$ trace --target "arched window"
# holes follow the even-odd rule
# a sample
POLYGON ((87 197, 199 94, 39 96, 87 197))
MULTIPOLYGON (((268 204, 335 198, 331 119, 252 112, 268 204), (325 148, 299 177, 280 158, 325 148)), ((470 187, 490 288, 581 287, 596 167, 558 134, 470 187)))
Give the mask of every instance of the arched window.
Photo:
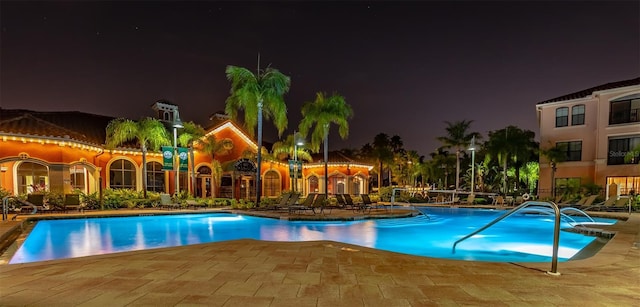
POLYGON ((118 159, 113 162, 110 166, 109 171, 109 187, 113 189, 136 189, 136 171, 134 166, 132 162, 122 159, 118 159))
POLYGON ((582 105, 577 105, 572 107, 572 116, 571 125, 584 125, 585 123, 585 105, 581 104, 582 105))
POLYGON ((336 174, 329 177, 329 182, 328 193, 331 194, 345 194, 346 184, 346 178, 344 175, 340 175, 336 174))
POLYGON ((201 175, 211 175, 212 172, 210 167, 206 166, 200 166, 197 170, 198 174, 201 175))
POLYGON ((49 185, 49 181, 48 170, 47 166, 41 164, 30 162, 24 162, 19 165, 17 170, 18 186, 18 191, 22 194, 26 193, 41 192, 48 191, 49 185))
POLYGON ((568 107, 561 107, 556 109, 556 127, 563 127, 568 126, 568 107))
POLYGON ((280 195, 280 188, 281 186, 280 177, 277 171, 273 170, 270 170, 265 173, 263 183, 263 195, 268 197, 272 196, 276 196, 280 195))
POLYGON ((72 189, 76 190, 80 190, 86 192, 87 180, 88 176, 87 175, 87 170, 85 166, 79 165, 72 165, 69 170, 70 172, 70 181, 72 189))
POLYGON ((318 178, 315 176, 310 176, 308 180, 308 184, 309 188, 308 193, 319 193, 319 187, 318 178))
POLYGON ((164 171, 162 168, 162 164, 158 162, 152 162, 147 162, 147 191, 161 192, 165 192, 165 180, 164 171))
POLYGON ((365 181, 363 177, 358 175, 352 178, 351 190, 350 193, 355 195, 359 195, 365 193, 364 186, 365 181))

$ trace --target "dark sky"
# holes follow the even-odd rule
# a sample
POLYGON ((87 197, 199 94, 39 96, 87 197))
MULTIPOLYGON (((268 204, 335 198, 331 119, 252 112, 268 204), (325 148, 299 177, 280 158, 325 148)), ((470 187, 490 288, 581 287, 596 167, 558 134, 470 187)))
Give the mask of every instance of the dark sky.
MULTIPOLYGON (((472 130, 483 133, 513 125, 538 132, 535 107, 538 102, 601 84, 640 76, 640 2, 556 1, 525 2, 329 2, 323 3, 291 2, 15 2, 1 1, 0 107, 53 111, 73 110, 134 119, 153 115, 150 106, 157 99, 167 99, 179 105, 182 119, 206 125, 210 114, 223 110, 230 86, 223 73, 227 64, 255 69, 259 51, 262 66, 270 64, 292 78, 291 91, 285 98, 289 114, 289 134, 299 124, 301 104, 314 99, 316 91, 339 92, 354 109, 348 141, 341 141, 333 125, 329 143, 331 149, 359 148, 381 132, 402 137, 406 148, 427 155, 440 145, 434 138, 445 134, 445 121, 473 120, 472 130)), ((277 141, 274 125, 268 121, 265 125, 265 141, 277 141)))

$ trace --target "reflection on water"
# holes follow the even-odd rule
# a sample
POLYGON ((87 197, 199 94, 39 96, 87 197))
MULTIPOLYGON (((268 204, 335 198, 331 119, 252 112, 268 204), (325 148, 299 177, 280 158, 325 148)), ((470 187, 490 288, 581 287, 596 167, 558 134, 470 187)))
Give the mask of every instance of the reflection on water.
MULTIPOLYGON (((515 217, 507 223, 501 223, 465 241, 457 246, 455 255, 451 253, 453 242, 494 218, 496 213, 466 214, 455 215, 450 212, 433 212, 428 219, 422 217, 399 219, 373 220, 342 222, 294 222, 229 214, 192 214, 184 215, 80 219, 40 221, 9 263, 19 263, 102 254, 117 252, 204 243, 248 238, 269 241, 306 241, 327 240, 416 255, 446 258, 492 261, 524 262, 531 261, 547 261, 551 253, 553 223, 546 221, 547 217, 515 217)), ((579 234, 562 232, 560 254, 561 261, 571 257, 595 238, 579 234)))

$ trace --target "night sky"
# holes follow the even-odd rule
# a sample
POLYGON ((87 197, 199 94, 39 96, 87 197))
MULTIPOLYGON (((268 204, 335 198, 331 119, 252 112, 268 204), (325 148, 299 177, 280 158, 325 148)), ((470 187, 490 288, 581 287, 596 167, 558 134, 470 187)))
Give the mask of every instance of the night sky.
MULTIPOLYGON (((402 137, 406 148, 426 156, 441 144, 434 138, 445 134, 445 121, 474 120, 471 129, 482 134, 511 125, 538 132, 535 107, 538 102, 598 85, 640 76, 640 2, 554 1, 524 2, 335 2, 319 3, 297 2, 13 2, 1 1, 0 108, 27 108, 40 111, 78 111, 135 119, 153 115, 150 107, 157 99, 168 99, 179 106, 182 120, 208 125, 208 115, 223 110, 230 86, 224 72, 227 64, 255 69, 259 52, 262 67, 270 64, 292 78, 291 89, 285 98, 289 115, 289 134, 300 122, 300 108, 304 102, 313 100, 317 91, 339 92, 354 109, 349 138, 342 142, 334 125, 329 142, 330 149, 359 148, 381 132, 402 137)), ((276 130, 271 122, 265 122, 264 141, 277 142, 276 130)))

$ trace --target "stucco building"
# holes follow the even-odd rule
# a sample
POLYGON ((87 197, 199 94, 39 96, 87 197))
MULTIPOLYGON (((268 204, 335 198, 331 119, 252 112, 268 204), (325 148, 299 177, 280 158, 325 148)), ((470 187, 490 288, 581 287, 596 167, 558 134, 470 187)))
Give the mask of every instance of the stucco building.
MULTIPOLYGON (((134 143, 113 149, 107 149, 105 145, 106 127, 113 117, 77 112, 43 112, 15 109, 0 109, 0 186, 15 195, 31 193, 41 190, 67 193, 75 189, 91 194, 107 188, 122 188, 142 190, 143 171, 141 150, 134 143)), ((193 158, 189 163, 189 167, 175 176, 175 171, 163 170, 163 156, 160 151, 147 153, 147 190, 173 194, 176 190, 176 176, 179 190, 189 189, 192 195, 200 197, 232 197, 238 199, 255 199, 255 160, 246 154, 257 152, 257 144, 240 126, 223 116, 213 116, 206 133, 212 134, 227 147, 223 153, 214 155, 200 151, 196 142, 193 158), (212 171, 214 158, 222 167, 222 175, 219 181, 213 180, 212 171)), ((329 193, 347 193, 354 194, 369 193, 369 172, 372 166, 333 151, 329 160, 329 193)), ((261 167, 262 196, 266 197, 277 196, 285 190, 292 190, 294 181, 287 161, 263 160, 261 167)), ((320 158, 303 164, 297 184, 296 190, 304 194, 324 191, 324 164, 320 158)), ((167 129, 171 131, 171 123, 179 117, 177 105, 159 102, 153 105, 157 118, 167 123, 167 129)))
POLYGON ((595 184, 602 187, 606 197, 616 197, 640 190, 640 98, 640 77, 601 85, 538 103, 537 114, 540 132, 540 148, 546 149, 552 146, 558 146, 564 150, 566 154, 562 162, 558 163, 555 175, 555 182, 551 183, 552 171, 549 161, 543 154, 540 159, 539 193, 541 197, 549 197, 553 183, 558 192, 585 184, 595 184))

